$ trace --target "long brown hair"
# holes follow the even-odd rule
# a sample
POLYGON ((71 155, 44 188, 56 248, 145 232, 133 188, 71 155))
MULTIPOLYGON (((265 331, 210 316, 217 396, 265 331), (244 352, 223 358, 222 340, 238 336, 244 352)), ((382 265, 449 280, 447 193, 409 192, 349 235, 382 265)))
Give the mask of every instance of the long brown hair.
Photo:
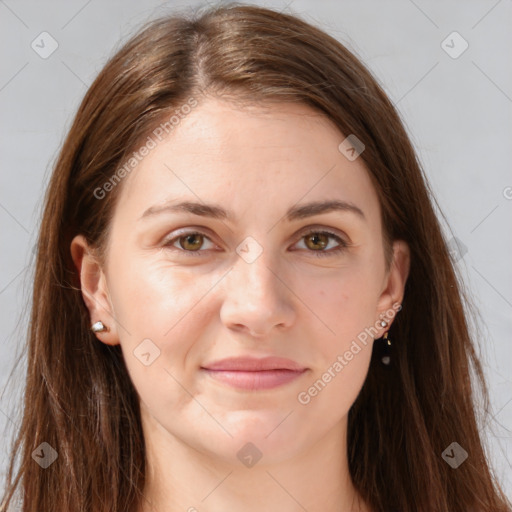
POLYGON ((399 115, 377 82, 361 62, 334 38, 296 17, 260 7, 231 4, 192 14, 168 16, 150 22, 112 57, 91 86, 81 104, 56 163, 47 191, 38 244, 27 352, 27 374, 21 426, 13 446, 3 507, 7 507, 21 485, 24 511, 136 511, 142 499, 145 477, 145 451, 137 394, 127 372, 119 346, 101 344, 90 330, 89 315, 80 291, 80 281, 70 255, 70 243, 75 234, 84 234, 91 246, 104 249, 118 185, 99 200, 93 192, 104 185, 155 126, 191 97, 201 98, 202 93, 228 95, 253 101, 268 99, 305 103, 329 117, 344 135, 354 134, 366 145, 362 155, 380 199, 387 255, 392 240, 404 239, 411 249, 411 265, 402 309, 389 330, 394 349, 392 367, 379 364, 375 347, 367 379, 349 414, 348 446, 349 466, 355 488, 375 511, 460 512, 509 512, 510 505, 491 472, 477 428, 475 383, 487 400, 487 390, 471 336, 464 304, 469 304, 454 268, 433 205, 435 201, 399 115), (46 469, 35 463, 31 453, 45 441, 58 452, 58 460, 46 469), (455 470, 441 455, 456 440, 470 456, 455 470), (15 458, 21 462, 15 471, 15 458))

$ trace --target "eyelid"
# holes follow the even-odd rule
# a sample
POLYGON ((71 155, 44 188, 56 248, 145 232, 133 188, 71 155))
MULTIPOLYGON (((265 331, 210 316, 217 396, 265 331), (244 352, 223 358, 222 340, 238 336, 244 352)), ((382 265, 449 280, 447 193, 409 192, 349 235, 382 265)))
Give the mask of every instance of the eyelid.
POLYGON ((299 231, 299 237, 302 237, 308 234, 313 233, 326 233, 339 238, 348 245, 352 243, 350 239, 344 232, 340 230, 335 228, 327 227, 320 225, 311 225, 307 226, 299 231))

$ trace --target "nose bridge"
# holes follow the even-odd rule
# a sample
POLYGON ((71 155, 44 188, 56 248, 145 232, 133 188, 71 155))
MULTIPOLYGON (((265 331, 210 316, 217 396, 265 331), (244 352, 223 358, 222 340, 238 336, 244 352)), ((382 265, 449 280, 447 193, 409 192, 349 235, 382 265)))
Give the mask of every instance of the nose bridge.
POLYGON ((236 249, 239 256, 227 279, 222 315, 224 322, 233 326, 238 326, 242 325, 252 333, 264 334, 275 326, 290 323, 292 310, 288 300, 287 288, 280 279, 277 261, 270 249, 266 249, 252 237, 248 237, 236 249))
POLYGON ((277 278, 274 269, 279 267, 276 263, 276 258, 272 258, 272 251, 270 248, 264 249, 263 246, 252 237, 249 237, 236 248, 239 258, 235 265, 234 272, 237 277, 237 281, 248 302, 255 300, 259 302, 263 299, 275 299, 275 295, 281 293, 280 287, 283 286, 277 278))

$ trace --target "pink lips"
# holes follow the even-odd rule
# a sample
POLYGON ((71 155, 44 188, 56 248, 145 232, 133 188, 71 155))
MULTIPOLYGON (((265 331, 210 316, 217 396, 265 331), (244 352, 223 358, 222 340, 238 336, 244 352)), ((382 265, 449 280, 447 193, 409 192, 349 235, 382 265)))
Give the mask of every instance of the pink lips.
POLYGON ((261 390, 274 388, 292 381, 301 376, 308 369, 289 359, 274 357, 268 357, 260 359, 249 357, 241 357, 237 358, 230 358, 210 363, 200 368, 213 378, 232 386, 240 389, 253 390, 261 390))

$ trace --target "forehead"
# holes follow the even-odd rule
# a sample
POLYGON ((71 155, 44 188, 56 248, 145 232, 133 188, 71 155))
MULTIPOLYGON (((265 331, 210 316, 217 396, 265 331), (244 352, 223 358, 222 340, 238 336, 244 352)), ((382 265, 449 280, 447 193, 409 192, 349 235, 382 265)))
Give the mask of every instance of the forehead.
POLYGON ((374 223, 380 219, 378 198, 362 158, 351 161, 340 152, 339 145, 346 138, 327 117, 305 105, 273 102, 237 105, 227 101, 210 98, 200 103, 187 115, 181 118, 179 124, 144 156, 123 183, 117 209, 134 219, 140 217, 146 209, 172 199, 221 204, 237 219, 271 212, 275 216, 288 210, 292 205, 328 199, 337 199, 355 204, 364 211, 368 220, 374 223))

